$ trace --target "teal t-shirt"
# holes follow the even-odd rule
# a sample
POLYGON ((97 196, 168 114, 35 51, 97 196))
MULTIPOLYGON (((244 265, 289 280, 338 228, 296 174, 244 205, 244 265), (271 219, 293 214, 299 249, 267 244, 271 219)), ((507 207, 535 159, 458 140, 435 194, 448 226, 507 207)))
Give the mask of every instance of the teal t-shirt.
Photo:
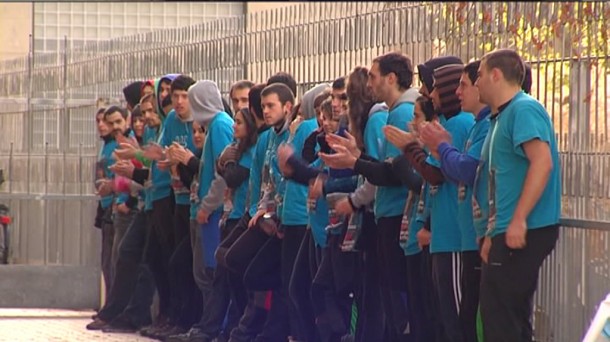
MULTIPOLYGON (((376 192, 374 210, 376 219, 387 217, 401 216, 403 212, 408 192, 408 188, 404 186, 390 187, 378 186, 376 192)), ((403 102, 391 110, 388 115, 387 124, 398 128, 405 131, 408 130, 407 125, 413 119, 414 104, 409 102, 403 102)), ((403 153, 384 138, 382 151, 379 160, 384 161, 395 157, 403 153)))
MULTIPOLYGON (((167 147, 175 142, 190 150, 192 152, 196 152, 192 137, 192 121, 182 121, 176 113, 175 111, 171 111, 164 122, 164 133, 161 142, 161 146, 167 147)), ((190 205, 190 190, 184 186, 180 180, 177 174, 171 178, 171 185, 174 190, 175 201, 177 205, 190 205)))
POLYGON ((269 137, 270 129, 266 129, 258 135, 255 151, 253 155, 252 165, 249 178, 249 213, 251 217, 255 215, 258 210, 258 205, 261 195, 261 187, 263 166, 264 164, 269 137))
MULTIPOLYGON (((233 209, 229 215, 229 219, 238 219, 242 217, 246 211, 247 201, 250 194, 248 193, 249 187, 249 177, 241 183, 234 192, 232 197, 233 205, 233 209)), ((255 151, 256 145, 253 145, 247 150, 242 154, 239 160, 239 165, 247 169, 251 169, 253 156, 255 151)))
POLYGON ((559 156, 555 138, 554 129, 547 112, 537 100, 521 91, 510 102, 499 114, 491 119, 490 137, 487 141, 488 147, 483 149, 488 154, 481 156, 488 162, 489 182, 488 193, 492 200, 490 204, 489 228, 488 235, 494 236, 505 232, 513 216, 522 192, 527 172, 529 168, 529 161, 525 154, 522 144, 537 139, 547 143, 550 149, 552 161, 552 168, 546 185, 540 198, 526 219, 528 229, 542 228, 559 223, 561 206, 561 190, 559 156))
MULTIPOLYGON (((447 252, 458 252, 462 250, 462 239, 458 216, 457 185, 451 182, 447 181, 437 186, 430 186, 429 193, 431 204, 431 228, 432 234, 430 248, 430 253, 447 252)), ((441 120, 441 124, 451 134, 453 146, 464 147, 470 131, 474 124, 474 117, 471 113, 461 112, 447 120, 441 120)), ((431 156, 426 160, 429 164, 440 168, 440 162, 431 156)))
POLYGON ((417 234, 423 227, 425 223, 417 219, 418 211, 418 205, 420 201, 420 195, 414 193, 412 197, 412 204, 411 209, 409 212, 409 234, 406 247, 404 251, 405 255, 408 256, 416 254, 422 251, 420 247, 419 247, 417 238, 417 234))

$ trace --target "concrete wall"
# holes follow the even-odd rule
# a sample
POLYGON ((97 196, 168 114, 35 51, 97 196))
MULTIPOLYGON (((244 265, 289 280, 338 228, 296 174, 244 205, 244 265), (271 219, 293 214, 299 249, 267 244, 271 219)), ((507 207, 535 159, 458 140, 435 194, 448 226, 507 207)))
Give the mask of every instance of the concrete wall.
POLYGON ((6 3, 2 2, 0 5, 0 60, 10 59, 27 55, 29 48, 29 36, 32 26, 32 3, 6 3))

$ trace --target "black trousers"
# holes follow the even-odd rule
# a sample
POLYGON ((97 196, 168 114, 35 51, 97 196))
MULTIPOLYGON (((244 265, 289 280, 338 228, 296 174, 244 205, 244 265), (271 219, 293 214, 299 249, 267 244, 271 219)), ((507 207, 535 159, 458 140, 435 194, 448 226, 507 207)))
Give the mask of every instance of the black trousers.
POLYGON ((463 334, 465 342, 478 342, 476 326, 479 303, 479 299, 481 275, 481 260, 479 251, 467 251, 462 253, 462 271, 461 284, 462 294, 460 310, 460 320, 463 330, 463 334))
POLYGON ((527 231, 526 246, 522 249, 515 250, 508 247, 505 242, 505 234, 500 234, 492 238, 492 242, 487 264, 483 263, 482 274, 480 304, 483 323, 485 341, 512 342, 530 342, 532 338, 532 327, 530 319, 533 311, 533 296, 537 288, 539 271, 543 262, 555 247, 559 232, 558 225, 551 226, 527 231))
POLYGON ((432 276, 435 293, 436 301, 439 306, 437 308, 441 325, 437 328, 442 329, 442 341, 455 342, 460 342, 464 341, 462 326, 460 320, 459 312, 462 295, 461 293, 462 257, 461 252, 441 252, 431 254, 432 266, 432 276))
POLYGON ((112 261, 112 253, 114 237, 114 229, 112 219, 112 205, 104 210, 104 214, 102 220, 102 224, 101 228, 102 236, 101 261, 101 267, 105 288, 108 293, 112 287, 114 275, 114 269, 112 261))
POLYGON ((118 249, 118 255, 115 272, 115 281, 110 290, 105 304, 98 314, 101 319, 108 322, 122 313, 126 314, 135 325, 147 325, 150 321, 150 307, 155 288, 153 277, 147 265, 142 260, 151 212, 140 211, 136 215, 132 223, 127 230, 118 249))
MULTIPOLYGON (((274 278, 273 273, 280 275, 280 285, 273 293, 271 308, 262 331, 257 337, 255 341, 285 341, 288 336, 299 336, 299 326, 297 309, 294 304, 289 298, 289 284, 298 250, 305 234, 306 226, 280 226, 284 233, 282 240, 276 236, 270 238, 251 262, 244 278, 245 284, 249 286, 248 279, 252 279, 258 285, 269 285, 260 279, 266 277, 274 278), (268 263, 279 267, 274 269, 268 266, 268 263)), ((257 288, 263 290, 269 288, 257 288)))
POLYGON ((381 297, 381 283, 379 265, 379 253, 377 249, 378 231, 377 224, 373 213, 367 212, 363 214, 362 229, 360 239, 359 266, 360 284, 355 298, 358 306, 358 319, 356 329, 356 342, 380 341, 384 341, 385 319, 385 314, 381 297))
POLYGON ((435 342, 435 327, 434 323, 436 318, 434 309, 433 290, 430 263, 430 255, 427 247, 418 253, 413 255, 406 256, 408 288, 407 295, 411 332, 413 342, 435 342))
POLYGON ((403 250, 399 243, 399 235, 402 216, 394 216, 396 217, 378 218, 378 242, 377 247, 382 293, 382 300, 386 316, 388 337, 392 341, 403 341, 408 337, 405 333, 409 321, 407 301, 405 299, 407 290, 406 261, 403 250))
POLYGON ((145 250, 145 259, 149 266, 154 278, 159 298, 159 315, 169 317, 170 302, 169 261, 173 253, 175 244, 174 239, 173 218, 174 214, 175 202, 173 194, 169 196, 153 202, 150 230, 147 239, 145 250))
POLYGON ((314 312, 312 304, 311 289, 312 282, 317 272, 319 263, 316 257, 317 252, 314 239, 313 240, 311 229, 307 229, 304 237, 298 251, 289 287, 289 295, 294 304, 297 309, 300 329, 302 336, 295 337, 300 341, 307 342, 313 342, 321 340, 317 332, 314 312))

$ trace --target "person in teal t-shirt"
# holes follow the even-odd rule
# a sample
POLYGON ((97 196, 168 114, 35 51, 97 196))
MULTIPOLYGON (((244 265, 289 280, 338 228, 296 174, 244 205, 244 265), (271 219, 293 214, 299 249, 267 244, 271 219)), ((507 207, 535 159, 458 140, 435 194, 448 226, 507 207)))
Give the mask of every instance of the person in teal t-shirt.
POLYGON ((481 101, 490 106, 492 113, 489 137, 483 146, 482 157, 488 167, 484 170, 489 176, 489 217, 486 235, 481 251, 483 262, 480 302, 485 341, 530 341, 532 337, 531 317, 533 296, 536 290, 539 269, 547 255, 554 249, 559 233, 561 191, 559 158, 553 125, 547 112, 541 103, 520 90, 525 72, 525 66, 520 56, 514 50, 502 49, 491 52, 482 58, 477 83, 481 101))

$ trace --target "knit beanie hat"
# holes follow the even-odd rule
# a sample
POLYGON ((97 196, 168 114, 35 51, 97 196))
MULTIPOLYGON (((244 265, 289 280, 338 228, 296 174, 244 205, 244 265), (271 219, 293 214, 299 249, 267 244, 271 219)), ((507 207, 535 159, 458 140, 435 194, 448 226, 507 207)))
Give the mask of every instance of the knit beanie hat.
POLYGON ((424 84, 429 92, 432 92, 433 86, 433 74, 434 70, 442 66, 450 64, 463 64, 462 60, 458 57, 454 56, 445 56, 441 57, 436 57, 429 60, 424 63, 417 66, 418 70, 418 75, 421 83, 424 84))
POLYGON ((464 67, 462 64, 449 64, 435 69, 433 74, 434 82, 434 89, 438 92, 440 99, 440 104, 441 106, 439 114, 443 114, 447 120, 461 111, 461 103, 456 93, 464 67))

